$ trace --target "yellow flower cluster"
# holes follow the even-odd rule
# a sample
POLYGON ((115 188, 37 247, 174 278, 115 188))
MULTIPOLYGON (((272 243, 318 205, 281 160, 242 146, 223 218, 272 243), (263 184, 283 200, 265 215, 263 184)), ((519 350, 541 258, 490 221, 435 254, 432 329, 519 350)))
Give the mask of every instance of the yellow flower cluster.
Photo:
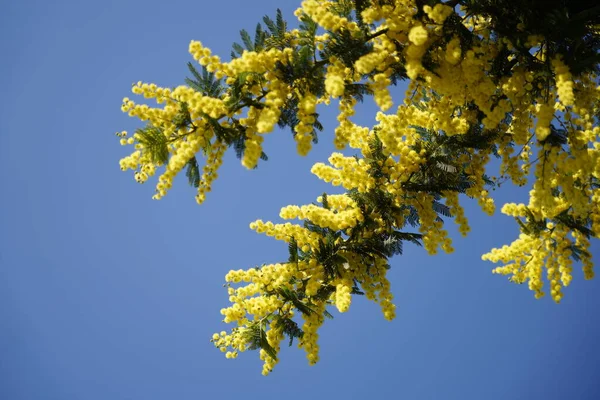
POLYGON ((314 129, 313 126, 315 119, 314 115, 316 111, 317 101, 317 97, 310 93, 308 93, 301 97, 299 104, 298 116, 299 122, 294 129, 295 135, 294 137, 297 143, 297 150, 300 155, 305 156, 311 150, 312 144, 312 133, 314 129))
POLYGON ((561 102, 564 106, 571 106, 574 104, 575 98, 573 91, 573 84, 569 70, 569 69, 562 61, 560 57, 557 57, 552 60, 552 64, 556 78, 557 93, 559 98, 561 102))
POLYGON ((478 198, 478 203, 484 212, 490 216, 494 214, 495 210, 495 204, 493 198, 489 197, 489 192, 486 190, 482 190, 478 198))
MULTIPOLYGON (((171 91, 169 88, 165 88, 159 87, 153 83, 148 84, 140 81, 132 86, 132 93, 139 95, 141 95, 145 98, 155 98, 158 104, 162 104, 169 99, 171 95, 171 91)), ((134 104, 127 97, 123 101, 124 105, 129 103, 129 109, 134 104)))
MULTIPOLYGON (((246 349, 249 344, 242 334, 259 321, 264 321, 270 328, 266 330, 267 340, 273 351, 278 352, 283 332, 278 320, 293 316, 292 308, 299 306, 289 298, 289 291, 301 291, 304 295, 304 304, 312 310, 302 313, 303 322, 302 329, 303 333, 298 346, 303 348, 311 365, 319 361, 318 329, 323 323, 327 305, 333 305, 341 312, 348 311, 355 282, 361 284, 367 298, 378 302, 386 319, 391 320, 396 316, 389 282, 386 277, 387 263, 384 258, 376 257, 369 261, 349 250, 343 250, 344 239, 340 236, 335 242, 340 248, 338 255, 347 261, 337 266, 339 277, 329 280, 326 267, 317 260, 325 239, 323 231, 312 231, 298 225, 289 223, 279 224, 258 220, 249 225, 252 229, 283 241, 296 243, 299 250, 310 258, 282 264, 273 264, 248 270, 229 271, 225 279, 230 284, 248 283, 244 286, 229 287, 231 306, 221 311, 225 322, 237 324, 225 341, 219 334, 214 344, 231 357, 246 349), (321 290, 329 290, 329 297, 320 297, 321 290)), ((296 219, 307 220, 320 227, 332 231, 349 233, 365 218, 355 200, 346 194, 318 197, 318 202, 328 207, 312 205, 297 206, 293 205, 281 208, 280 217, 289 220, 296 219)), ((340 181, 360 183, 352 175, 357 172, 349 168, 349 164, 357 162, 338 153, 331 156, 329 161, 339 169, 338 174, 340 181)), ((277 362, 263 347, 259 357, 264 361, 263 374, 269 374, 277 362)), ((366 168, 362 173, 369 177, 366 168)), ((383 228, 383 221, 376 218, 383 228)), ((374 132, 366 132, 370 137, 374 132)), ((422 197, 422 203, 427 201, 422 197)))
POLYGON ((358 59, 355 64, 355 67, 358 73, 363 74, 367 74, 375 70, 379 69, 383 66, 385 68, 384 61, 389 57, 389 53, 385 51, 386 49, 382 46, 375 46, 374 51, 363 56, 358 59))
POLYGON ((334 301, 336 307, 340 313, 347 312, 351 304, 351 293, 353 284, 352 280, 347 277, 339 280, 336 284, 335 298, 334 301))
POLYGON ((152 86, 150 85, 139 82, 132 86, 132 92, 143 95, 148 98, 154 97, 157 101, 166 102, 165 109, 152 108, 145 104, 137 104, 126 96, 120 109, 131 117, 136 117, 143 121, 148 121, 157 126, 161 126, 164 121, 168 121, 174 117, 177 111, 175 103, 171 97, 165 98, 166 95, 172 96, 171 90, 167 89, 160 91, 164 88, 158 88, 155 90, 148 90, 152 86), (163 95, 159 97, 158 93, 162 93, 163 95))
POLYGON ((460 46, 460 41, 458 37, 455 37, 451 40, 450 40, 446 46, 445 56, 444 57, 447 62, 451 65, 455 65, 460 61, 462 53, 460 46))
POLYGON ((260 52, 250 51, 245 51, 242 56, 222 65, 223 71, 227 77, 235 77, 243 73, 252 72, 256 74, 264 74, 273 70, 274 64, 278 62, 287 63, 294 50, 288 48, 284 51, 272 48, 267 51, 260 52))
POLYGON ((535 132, 538 140, 543 141, 550 135, 551 131, 550 127, 552 120, 554 117, 554 105, 547 103, 538 103, 536 109, 536 119, 537 119, 535 132))
MULTIPOLYGON (((171 96, 175 102, 166 104, 173 106, 178 103, 187 103, 190 109, 190 115, 192 119, 197 119, 206 114, 212 118, 218 119, 227 114, 227 108, 223 100, 203 95, 189 87, 185 86, 178 86, 172 91, 171 96)), ((175 113, 178 108, 173 107, 175 113)))
POLYGON ((256 125, 261 111, 254 107, 250 107, 246 118, 240 118, 239 123, 246 128, 245 133, 245 151, 242 160, 242 165, 249 169, 253 169, 257 164, 262 152, 262 143, 264 140, 263 136, 256 134, 256 125))
POLYGON ((417 46, 421 46, 423 45, 427 42, 428 36, 428 32, 426 28, 421 25, 414 25, 410 30, 408 37, 411 42, 417 46))
POLYGON ((363 217, 358 208, 354 208, 341 211, 334 211, 313 205, 306 205, 301 207, 295 206, 288 206, 281 209, 280 217, 288 220, 297 218, 302 219, 308 219, 320 226, 334 230, 344 230, 353 227, 359 222, 363 220, 363 217))
POLYGON ((442 248, 445 252, 449 253, 453 252, 452 243, 447 231, 443 227, 443 222, 437 219, 437 215, 433 209, 434 198, 430 195, 421 193, 409 200, 410 204, 418 211, 420 222, 419 230, 423 235, 423 243, 424 247, 429 254, 437 254, 438 248, 442 248))
POLYGON ((389 69, 384 72, 376 74, 373 78, 373 82, 371 86, 373 90, 374 94, 374 98, 376 103, 383 112, 389 109, 393 106, 393 102, 392 97, 388 88, 391 84, 391 81, 389 77, 391 75, 392 71, 389 69))
POLYGON ((137 150, 139 151, 134 151, 133 153, 128 156, 121 159, 119 163, 122 171, 126 171, 128 169, 136 170, 138 167, 140 165, 142 156, 141 151, 137 150))
POLYGON ((274 224, 269 221, 265 223, 261 220, 256 220, 250 224, 250 228, 254 230, 258 233, 264 233, 268 236, 273 237, 278 240, 285 240, 294 237, 299 246, 303 246, 318 247, 318 236, 305 228, 298 225, 289 223, 281 224, 274 224))
POLYGON ((308 315, 304 314, 302 316, 304 322, 302 329, 304 333, 299 343, 299 347, 305 350, 307 359, 310 365, 315 365, 319 360, 319 352, 320 348, 318 344, 318 330, 324 322, 323 311, 324 313, 326 305, 323 301, 315 305, 315 312, 308 315))
POLYGON ((334 146, 335 144, 336 149, 341 150, 347 145, 355 127, 354 123, 348 118, 355 114, 354 108, 356 104, 356 100, 352 98, 350 99, 345 99, 340 101, 339 108, 339 113, 337 118, 339 125, 335 129, 334 146))
POLYGON ((343 28, 352 31, 358 29, 358 25, 354 22, 350 22, 347 18, 338 16, 330 11, 329 10, 333 2, 325 0, 304 0, 301 4, 301 8, 296 11, 296 15, 299 16, 305 14, 309 16, 323 28, 328 31, 335 32, 343 28))
POLYGON ((334 98, 341 97, 344 93, 345 89, 345 85, 346 69, 341 62, 337 62, 335 60, 331 60, 331 64, 327 68, 327 74, 325 80, 325 90, 330 96, 334 98))
POLYGON ((326 182, 331 182, 335 187, 340 185, 347 189, 351 189, 355 188, 361 192, 366 192, 375 185, 373 178, 368 174, 369 166, 362 160, 357 160, 353 157, 346 157, 339 153, 333 153, 329 158, 332 167, 326 165, 322 163, 317 163, 312 167, 311 172, 326 182))
POLYGON ((172 186, 173 180, 177 174, 181 171, 188 162, 202 147, 206 143, 204 138, 197 134, 192 134, 187 136, 185 141, 178 141, 173 144, 172 149, 172 154, 168 161, 164 173, 159 176, 159 180, 156 189, 156 193, 153 197, 153 199, 158 200, 165 196, 168 191, 172 186))
POLYGON ((256 128, 258 133, 270 133, 279 119, 281 112, 281 108, 285 101, 289 92, 288 86, 273 75, 266 86, 268 91, 265 97, 265 103, 266 107, 262 109, 256 123, 256 128))
MULTIPOLYGON (((280 344, 284 337, 283 330, 278 327, 270 329, 266 332, 266 337, 267 341, 272 348, 278 353, 280 349, 280 344)), ((260 352, 260 359, 264 361, 263 369, 262 370, 262 374, 266 376, 273 370, 274 366, 278 363, 278 359, 273 359, 266 351, 261 349, 260 352)))
POLYGON ((443 24, 447 17, 448 17, 454 12, 453 8, 447 5, 438 3, 433 7, 426 5, 422 8, 427 15, 427 16, 437 24, 443 24))
POLYGON ((222 141, 217 141, 212 147, 205 166, 204 166, 198 189, 198 193, 196 197, 196 201, 201 204, 205 201, 206 193, 211 191, 213 181, 218 177, 217 170, 222 164, 222 159, 226 149, 226 145, 222 141))
POLYGON ((420 45, 410 43, 407 47, 405 51, 405 55, 406 61, 405 66, 408 77, 413 80, 417 80, 419 76, 424 70, 422 65, 421 60, 427 49, 426 44, 420 45))
POLYGON ((191 41, 189 47, 189 52, 193 57, 200 65, 205 66, 208 72, 217 72, 218 78, 224 77, 223 76, 222 72, 218 71, 223 67, 218 56, 212 56, 212 52, 209 48, 203 47, 202 43, 198 41, 191 41))
POLYGON ((547 224, 548 229, 543 231, 539 237, 523 234, 510 245, 499 249, 494 249, 489 253, 482 256, 484 260, 508 263, 504 266, 496 268, 493 272, 505 275, 512 274, 511 281, 518 283, 528 283, 529 289, 535 292, 536 299, 542 297, 546 294, 542 289, 544 285, 542 275, 545 268, 550 286, 550 292, 554 301, 558 303, 563 298, 562 288, 568 286, 572 279, 572 273, 571 249, 573 244, 567 237, 568 231, 566 227, 547 224))
POLYGON ((481 257, 485 260, 507 264, 497 268, 493 272, 505 275, 512 274, 511 280, 517 283, 523 283, 528 282, 529 288, 535 292, 536 298, 544 297, 542 276, 543 270, 546 270, 552 298, 558 303, 563 297, 562 288, 568 286, 572 280, 572 255, 574 251, 581 252, 580 256, 582 260, 585 279, 591 279, 593 275, 593 266, 589 250, 589 241, 582 233, 576 230, 571 232, 574 241, 568 238, 571 228, 564 224, 549 222, 542 226, 538 220, 533 217, 537 210, 530 205, 507 203, 502 208, 502 213, 518 218, 526 218, 526 224, 537 224, 541 232, 536 235, 523 233, 511 245, 493 249, 481 257))
MULTIPOLYGON (((278 324, 278 318, 290 318, 294 316, 293 307, 298 306, 286 297, 287 291, 302 288, 300 282, 306 282, 305 292, 309 302, 304 304, 312 310, 303 314, 302 336, 298 345, 305 350, 310 364, 314 364, 319 360, 318 329, 323 323, 326 306, 333 303, 341 313, 347 311, 351 302, 351 294, 355 279, 363 283, 367 297, 380 303, 385 318, 390 320, 395 317, 395 309, 389 283, 385 277, 385 262, 380 258, 370 265, 359 262, 357 256, 346 254, 348 261, 342 268, 342 277, 327 283, 323 267, 313 258, 308 261, 300 261, 296 263, 273 264, 247 270, 231 270, 226 276, 227 285, 248 283, 242 286, 228 288, 229 298, 233 305, 221 310, 225 322, 237 324, 229 335, 223 332, 213 335, 213 343, 226 354, 226 358, 234 358, 250 346, 248 336, 244 334, 257 324, 270 323, 270 329, 266 330, 267 341, 275 353, 279 353, 279 344, 283 338, 282 326, 278 324), (330 299, 315 297, 321 288, 334 288, 330 299), (299 282, 291 286, 289 282, 299 282)), ((260 232, 264 232, 281 240, 290 241, 292 236, 302 248, 302 252, 310 252, 310 246, 302 245, 302 228, 294 224, 297 229, 291 229, 291 224, 279 225, 257 221, 250 226, 260 232), (277 234, 285 231, 284 235, 277 234)), ((314 206, 288 206, 281 211, 287 217, 294 218, 305 214, 314 215, 314 206)), ((331 196, 331 208, 337 210, 352 209, 355 205, 354 201, 345 195, 331 196)), ((259 357, 264 361, 263 374, 269 374, 278 361, 263 349, 259 357)), ((331 222, 323 221, 323 224, 331 225, 331 222)))
POLYGON ((468 220, 465 215, 463 207, 459 204, 459 197, 457 192, 448 192, 444 194, 446 201, 446 205, 450 207, 450 211, 459 227, 459 231, 462 236, 467 236, 470 230, 468 220))

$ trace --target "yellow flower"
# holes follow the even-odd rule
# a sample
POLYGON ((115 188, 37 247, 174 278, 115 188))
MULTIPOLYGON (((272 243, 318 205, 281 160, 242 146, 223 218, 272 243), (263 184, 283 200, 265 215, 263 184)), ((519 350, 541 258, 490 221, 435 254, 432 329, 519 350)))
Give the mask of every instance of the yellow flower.
POLYGON ((416 45, 419 46, 424 45, 428 38, 428 33, 426 28, 425 28, 421 25, 417 25, 410 29, 409 36, 408 36, 410 41, 416 45))

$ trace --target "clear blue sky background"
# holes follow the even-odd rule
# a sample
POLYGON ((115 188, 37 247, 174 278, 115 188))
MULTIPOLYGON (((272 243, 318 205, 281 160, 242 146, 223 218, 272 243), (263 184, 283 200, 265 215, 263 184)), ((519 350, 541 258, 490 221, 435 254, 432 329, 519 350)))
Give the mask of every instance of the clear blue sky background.
MULTIPOLYGON (((356 298, 349 313, 328 321, 321 334, 321 363, 309 368, 302 350, 286 348, 273 375, 262 377, 257 353, 244 353, 236 360, 228 360, 208 342, 212 333, 226 328, 218 311, 228 304, 222 278, 227 271, 286 258, 285 245, 250 231, 247 224, 257 218, 276 219, 280 206, 311 202, 328 187, 309 173, 310 166, 330 153, 335 117, 328 113, 320 146, 307 158, 297 157, 289 132, 273 132, 266 144, 271 160, 255 171, 246 171, 230 153, 213 193, 201 208, 194 204, 194 192, 181 178, 172 193, 159 202, 151 200, 152 184, 140 186, 118 168, 118 159, 126 154, 113 132, 141 126, 120 112, 121 97, 128 96, 131 83, 142 79, 171 87, 184 81, 189 40, 198 39, 226 58, 240 28, 252 29, 262 16, 281 6, 289 20, 299 1, 251 1, 6 1, 0 16, 1 89, 0 144, 0 400, 107 400, 278 398, 294 399, 319 398, 478 399, 598 399, 600 386, 600 280, 584 282, 579 268, 562 304, 556 306, 549 297, 537 302, 525 286, 514 285, 490 272, 493 265, 479 259, 489 248, 511 242, 518 233, 513 221, 505 216, 486 217, 474 207, 468 207, 473 231, 469 238, 457 240, 455 255, 427 256, 423 249, 407 247, 406 255, 394 259, 391 278, 398 308, 397 320, 385 322, 375 304, 356 298)), ((524 201, 523 194, 509 189, 495 195, 499 203, 509 199, 524 201)), ((373 108, 369 101, 357 122, 371 123, 373 108)), ((600 248, 594 243, 594 258, 599 263, 600 248)))

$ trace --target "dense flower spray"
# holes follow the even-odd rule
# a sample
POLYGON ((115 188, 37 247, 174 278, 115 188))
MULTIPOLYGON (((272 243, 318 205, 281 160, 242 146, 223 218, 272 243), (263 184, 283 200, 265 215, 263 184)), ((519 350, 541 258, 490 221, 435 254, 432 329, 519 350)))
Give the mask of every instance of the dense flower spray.
POLYGON ((484 2, 305 0, 296 12, 300 28, 290 30, 279 12, 275 20, 266 17, 253 38, 242 30, 243 45, 235 44, 232 60, 225 62, 198 41, 190 42, 189 53, 202 68, 200 72, 190 63, 193 78, 172 89, 138 81, 131 92, 156 101, 156 108, 123 98, 122 111, 148 124, 131 135, 119 131, 121 144, 134 146, 133 152, 119 162, 122 170, 132 169, 137 182, 145 182, 164 167, 157 180, 155 199, 165 197, 176 175, 185 169, 191 184, 198 188, 197 203, 205 202, 227 147, 234 147, 244 167, 251 169, 266 157, 261 146, 277 125, 292 129, 299 155, 307 155, 321 126, 317 109, 337 101, 339 112, 333 143, 340 150, 351 148, 356 157, 333 152, 327 163, 316 163, 311 170, 318 178, 347 190, 343 195, 321 195, 315 204, 285 206, 278 215, 288 223, 254 221, 249 228, 288 243, 289 260, 245 270, 230 271, 226 277, 230 306, 221 310, 225 322, 233 325, 232 331, 213 334, 212 342, 231 359, 247 349, 259 349, 265 375, 275 367, 283 338, 296 339, 312 365, 319 360, 318 332, 333 305, 342 314, 350 308, 352 296, 360 294, 380 304, 384 318, 391 320, 396 314, 387 274, 389 257, 401 253, 404 241, 422 245, 431 254, 454 251, 441 217, 454 217, 462 236, 471 230, 461 204, 464 197, 476 198, 483 211, 491 216, 496 208, 488 190, 507 181, 531 187, 528 204, 503 204, 501 212, 516 219, 522 233, 512 244, 490 250, 482 259, 502 263, 493 272, 510 276, 511 282, 526 283, 538 299, 548 292, 558 304, 573 278, 573 262, 581 262, 586 280, 594 276, 589 240, 600 236, 600 92, 597 61, 589 62, 586 46, 568 47, 597 36, 595 29, 574 39, 552 37, 552 27, 540 31, 525 10, 503 21, 484 2), (360 127, 351 120, 357 104, 370 94, 379 108, 374 127, 360 127), (410 81, 403 102, 393 99, 389 88, 401 79, 410 81), (490 179, 485 169, 493 156, 501 159, 500 176, 490 179), (498 27, 507 20, 516 26, 509 32, 498 27), (207 164, 201 170, 196 155, 203 154, 207 164))

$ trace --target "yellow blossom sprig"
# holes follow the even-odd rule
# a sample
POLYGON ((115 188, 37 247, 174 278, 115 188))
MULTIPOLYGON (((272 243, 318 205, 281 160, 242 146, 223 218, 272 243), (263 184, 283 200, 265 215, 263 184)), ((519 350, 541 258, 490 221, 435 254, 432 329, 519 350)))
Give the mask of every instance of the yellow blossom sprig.
MULTIPOLYGON (((363 293, 368 299, 378 302, 386 319, 391 320, 396 314, 389 282, 386 277, 389 257, 402 252, 402 241, 422 242, 429 252, 434 253, 440 248, 448 253, 453 251, 452 243, 439 217, 455 213, 462 228, 468 230, 468 224, 458 200, 457 189, 444 191, 443 196, 433 196, 421 192, 420 176, 431 167, 421 162, 415 170, 405 170, 399 174, 399 160, 392 156, 379 138, 377 131, 355 131, 350 144, 361 150, 364 159, 349 158, 335 152, 329 159, 331 166, 318 163, 312 171, 323 180, 330 180, 324 171, 328 168, 349 192, 341 195, 320 196, 317 200, 321 205, 286 206, 281 209, 280 217, 288 221, 299 219, 304 221, 304 226, 289 222, 279 224, 258 220, 250 224, 251 229, 287 243, 290 250, 289 262, 265 265, 255 269, 231 271, 227 276, 229 299, 233 304, 221 311, 225 322, 236 324, 229 335, 224 336, 215 334, 215 345, 230 358, 249 348, 260 349, 260 358, 264 361, 263 374, 270 373, 277 362, 281 339, 286 336, 299 339, 299 346, 305 350, 310 365, 319 361, 318 330, 328 316, 327 305, 335 306, 340 313, 349 311, 353 294, 363 293), (399 231, 408 224, 419 225, 420 234, 399 231), (294 317, 294 310, 299 311, 304 322, 301 327, 294 317), (442 198, 446 199, 448 206, 441 204, 442 198), (365 180, 372 183, 362 185, 365 180)), ((408 145, 410 152, 399 152, 400 159, 430 152, 440 155, 449 150, 458 139, 429 138, 432 147, 423 149, 418 153, 411 149, 420 144, 415 141, 408 145)), ((441 171, 450 171, 451 165, 437 162, 441 171)), ((481 192, 481 198, 486 199, 487 193, 481 192)))

